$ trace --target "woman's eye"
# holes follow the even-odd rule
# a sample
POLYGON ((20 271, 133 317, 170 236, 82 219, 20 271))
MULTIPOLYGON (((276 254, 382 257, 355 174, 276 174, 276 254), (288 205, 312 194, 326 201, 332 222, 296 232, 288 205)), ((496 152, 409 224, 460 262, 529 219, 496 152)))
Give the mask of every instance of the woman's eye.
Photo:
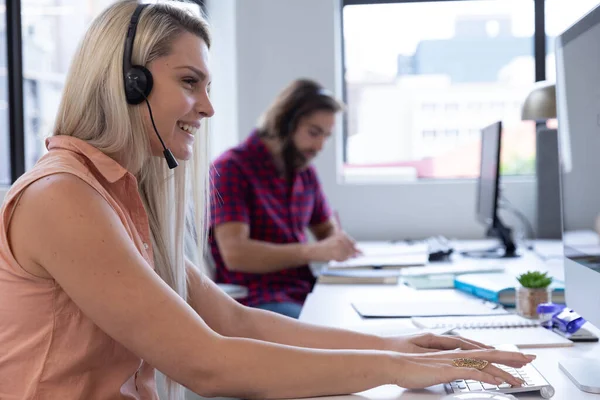
POLYGON ((318 137, 320 134, 320 132, 316 131, 309 131, 309 134, 313 137, 318 137))
POLYGON ((198 82, 197 79, 191 78, 187 78, 183 79, 183 81, 186 85, 189 88, 193 88, 196 84, 198 82))

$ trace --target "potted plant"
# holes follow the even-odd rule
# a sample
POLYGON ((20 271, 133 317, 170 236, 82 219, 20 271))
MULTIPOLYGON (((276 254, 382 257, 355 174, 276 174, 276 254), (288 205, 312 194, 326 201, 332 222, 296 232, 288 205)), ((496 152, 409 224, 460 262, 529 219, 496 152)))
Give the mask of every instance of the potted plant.
POLYGON ((527 271, 529 272, 519 275, 517 278, 520 284, 516 292, 516 306, 518 314, 528 318, 537 318, 537 306, 542 303, 547 303, 551 301, 551 291, 549 287, 552 282, 552 277, 548 277, 546 273, 542 273, 538 271, 527 271))

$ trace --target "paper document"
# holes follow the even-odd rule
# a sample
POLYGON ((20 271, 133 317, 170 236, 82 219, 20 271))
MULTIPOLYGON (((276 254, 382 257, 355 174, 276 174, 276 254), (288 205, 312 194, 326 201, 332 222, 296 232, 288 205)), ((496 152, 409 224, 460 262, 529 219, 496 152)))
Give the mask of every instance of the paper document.
POLYGON ((379 256, 396 255, 419 254, 428 254, 428 245, 424 242, 413 242, 409 243, 405 242, 384 242, 366 241, 364 242, 358 242, 357 247, 367 256, 379 256))
POLYGON ((422 266, 428 263, 428 256, 429 256, 427 244, 423 242, 416 242, 412 243, 400 242, 395 243, 389 242, 375 242, 358 242, 357 246, 363 254, 342 262, 331 261, 328 265, 329 268, 333 268, 392 267, 422 266))
POLYGON ((506 310, 490 303, 471 299, 462 299, 448 300, 432 299, 416 301, 407 299, 406 301, 399 300, 391 301, 381 301, 377 302, 357 300, 351 303, 354 308, 363 318, 407 318, 421 316, 455 316, 507 314, 506 310))

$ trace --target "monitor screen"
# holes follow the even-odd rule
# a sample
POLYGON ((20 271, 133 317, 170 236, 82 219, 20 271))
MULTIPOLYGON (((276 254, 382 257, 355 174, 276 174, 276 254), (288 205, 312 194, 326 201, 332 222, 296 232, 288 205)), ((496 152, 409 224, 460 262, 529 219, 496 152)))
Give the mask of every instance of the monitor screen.
POLYGON ((557 38, 556 53, 557 79, 556 83, 559 145, 561 161, 562 224, 565 259, 565 270, 567 305, 597 325, 600 324, 600 244, 598 233, 600 225, 600 8, 596 8, 557 38))
POLYGON ((502 126, 501 122, 497 122, 482 129, 481 134, 481 151, 480 174, 478 181, 477 208, 477 218, 483 224, 489 227, 493 226, 497 217, 499 169, 501 142, 501 134, 502 126))

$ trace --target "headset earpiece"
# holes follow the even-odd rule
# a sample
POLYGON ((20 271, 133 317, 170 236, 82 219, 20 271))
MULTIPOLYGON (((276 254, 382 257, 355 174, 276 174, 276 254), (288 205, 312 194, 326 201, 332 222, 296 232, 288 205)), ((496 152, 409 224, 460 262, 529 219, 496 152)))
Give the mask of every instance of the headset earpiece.
POLYGON ((125 87, 126 99, 128 103, 134 105, 139 104, 144 101, 144 99, 148 97, 153 87, 153 78, 151 72, 146 68, 142 66, 132 66, 129 70, 125 72, 125 87))
POLYGON ((144 99, 148 97, 151 91, 153 84, 153 80, 151 72, 143 66, 137 65, 132 65, 132 60, 133 46, 138 22, 144 8, 147 7, 147 4, 139 4, 132 15, 125 40, 123 59, 123 75, 126 99, 128 103, 133 105, 140 104, 144 99))

